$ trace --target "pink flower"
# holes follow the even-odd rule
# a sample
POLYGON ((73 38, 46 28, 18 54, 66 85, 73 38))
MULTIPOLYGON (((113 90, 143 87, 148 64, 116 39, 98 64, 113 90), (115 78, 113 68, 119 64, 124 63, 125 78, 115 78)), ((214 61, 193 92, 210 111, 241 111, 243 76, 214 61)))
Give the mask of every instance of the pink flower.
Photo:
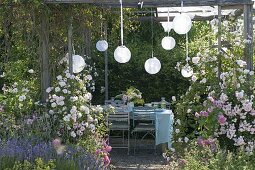
POLYGON ((105 149, 105 151, 110 152, 112 149, 112 147, 110 146, 106 146, 105 149))
POLYGON ((199 146, 203 146, 203 142, 204 143, 202 138, 199 138, 197 142, 197 143, 199 146))
POLYGON ((225 117, 223 116, 225 115, 218 115, 218 122, 220 125, 224 125, 226 122, 227 118, 225 117))
POLYGON ((200 115, 197 111, 195 114, 195 117, 199 118, 200 116, 200 115))
POLYGON ((60 147, 61 145, 61 140, 58 138, 57 138, 53 140, 52 143, 53 147, 56 148, 60 147))
POLYGON ((209 113, 213 111, 213 109, 212 108, 208 108, 207 110, 209 113))
POLYGON ((109 166, 110 162, 110 159, 108 155, 105 155, 103 159, 104 165, 105 166, 109 166))
POLYGON ((101 149, 97 149, 95 153, 97 155, 99 155, 101 153, 101 149))
POLYGON ((207 117, 208 117, 208 112, 204 111, 201 111, 200 114, 200 116, 207 117))

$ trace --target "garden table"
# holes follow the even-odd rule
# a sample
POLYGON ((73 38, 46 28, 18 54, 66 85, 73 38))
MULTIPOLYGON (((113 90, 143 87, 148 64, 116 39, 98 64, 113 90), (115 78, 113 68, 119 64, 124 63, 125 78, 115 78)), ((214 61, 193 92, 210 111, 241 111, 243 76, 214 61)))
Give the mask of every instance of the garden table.
MULTIPOLYGON (((163 144, 167 143, 168 144, 168 148, 170 149, 172 145, 172 136, 173 130, 174 116, 172 110, 164 109, 154 109, 154 114, 153 116, 155 120, 154 123, 155 121, 155 145, 163 144)), ((131 114, 130 118, 133 119, 132 109, 126 106, 122 106, 125 107, 122 109, 126 112, 128 112, 131 114)), ((119 112, 117 111, 121 108, 120 107, 116 107, 116 111, 119 112)), ((144 107, 138 107, 141 109, 144 107)))
POLYGON ((173 128, 174 116, 172 111, 171 110, 163 109, 155 109, 155 119, 156 139, 156 145, 167 143, 168 143, 168 147, 170 150, 172 143, 172 138, 173 128))

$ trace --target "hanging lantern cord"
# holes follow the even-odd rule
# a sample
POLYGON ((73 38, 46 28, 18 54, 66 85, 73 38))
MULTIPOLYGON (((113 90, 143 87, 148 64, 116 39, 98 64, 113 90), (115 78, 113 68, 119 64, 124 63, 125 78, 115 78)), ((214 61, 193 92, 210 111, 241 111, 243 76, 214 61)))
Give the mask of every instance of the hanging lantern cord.
POLYGON ((181 12, 180 13, 184 12, 183 11, 183 1, 181 1, 181 12))
POLYGON ((121 45, 124 46, 123 39, 123 11, 122 0, 120 0, 121 10, 121 45))
POLYGON ((186 61, 188 64, 189 58, 188 54, 189 56, 189 47, 188 42, 189 44, 188 39, 188 33, 186 33, 186 61))
MULTIPOLYGON (((168 24, 167 22, 168 26, 170 25, 170 21, 169 16, 170 18, 169 13, 169 7, 168 10, 168 24)), ((170 30, 168 28, 168 37, 169 35, 170 30)))
POLYGON ((153 50, 154 52, 153 43, 153 37, 154 33, 153 26, 153 12, 151 7, 151 28, 152 32, 151 30, 152 35, 151 36, 152 50, 152 59, 153 57, 153 50))
POLYGON ((73 51, 73 55, 75 55, 74 42, 72 45, 73 51))

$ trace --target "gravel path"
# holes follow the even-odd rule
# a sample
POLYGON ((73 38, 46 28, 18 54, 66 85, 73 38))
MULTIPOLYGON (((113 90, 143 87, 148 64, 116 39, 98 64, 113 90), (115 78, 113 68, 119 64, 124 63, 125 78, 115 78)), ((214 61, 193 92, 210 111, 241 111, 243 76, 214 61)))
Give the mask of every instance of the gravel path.
POLYGON ((136 169, 141 170, 171 170, 171 169, 166 163, 161 154, 158 153, 155 155, 153 150, 141 150, 137 151, 135 156, 132 154, 128 156, 127 153, 128 152, 124 149, 113 149, 111 153, 111 160, 113 168, 113 169, 122 170, 132 170, 136 169))

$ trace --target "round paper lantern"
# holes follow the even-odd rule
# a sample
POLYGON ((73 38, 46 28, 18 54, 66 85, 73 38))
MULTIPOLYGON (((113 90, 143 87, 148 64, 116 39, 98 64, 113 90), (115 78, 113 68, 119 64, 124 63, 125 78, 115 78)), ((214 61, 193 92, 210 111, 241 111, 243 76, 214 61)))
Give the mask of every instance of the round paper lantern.
POLYGON ((131 56, 131 52, 130 51, 127 47, 123 46, 119 46, 115 49, 114 54, 114 58, 117 62, 122 63, 126 63, 130 60, 131 56))
POLYGON ((175 39, 173 37, 167 36, 169 37, 164 37, 162 40, 161 44, 164 49, 166 50, 170 50, 174 48, 176 44, 175 39))
POLYGON ((185 34, 189 32, 191 28, 192 24, 191 18, 186 14, 182 13, 182 14, 176 16, 173 21, 173 28, 176 33, 181 34, 185 34))
POLYGON ((193 70, 191 66, 187 65, 186 65, 182 68, 181 72, 182 76, 186 78, 191 77, 193 74, 193 70))
POLYGON ((82 56, 78 55, 73 55, 73 73, 79 73, 80 72, 85 68, 86 64, 82 56))
POLYGON ((150 74, 155 74, 159 72, 161 68, 161 64, 159 60, 155 57, 154 57, 152 58, 151 58, 146 61, 144 66, 147 73, 148 72, 150 74))
POLYGON ((96 47, 98 51, 103 52, 107 50, 108 48, 108 44, 106 40, 100 40, 96 43, 96 47))

